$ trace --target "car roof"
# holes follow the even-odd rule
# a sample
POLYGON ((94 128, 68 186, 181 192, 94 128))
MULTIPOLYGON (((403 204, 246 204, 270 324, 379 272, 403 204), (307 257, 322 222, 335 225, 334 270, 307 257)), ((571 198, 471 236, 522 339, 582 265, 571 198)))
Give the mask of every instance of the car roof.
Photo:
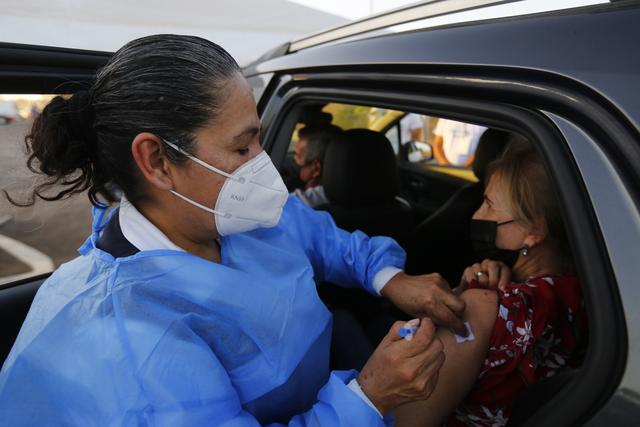
POLYGON ((526 0, 463 0, 454 2, 441 0, 427 0, 374 15, 297 39, 279 46, 265 53, 255 63, 262 62, 275 57, 326 44, 372 37, 389 33, 394 33, 483 20, 523 16, 535 13, 554 12, 598 4, 609 3, 609 0, 576 0, 554 1, 526 0))
POLYGON ((604 4, 524 16, 503 18, 456 24, 369 37, 310 47, 257 62, 244 69, 245 76, 274 73, 342 72, 348 70, 379 72, 390 72, 400 66, 405 74, 411 68, 424 75, 425 66, 433 71, 442 67, 483 67, 510 73, 518 72, 552 74, 561 79, 569 79, 591 90, 602 93, 622 111, 628 113, 637 127, 640 122, 640 99, 632 89, 640 84, 640 56, 635 54, 640 33, 640 2, 615 2, 604 4), (615 79, 610 78, 615 70, 615 79))
POLYGON ((574 6, 584 6, 608 2, 608 0, 573 0, 569 1, 511 0, 463 0, 457 1, 427 0, 377 14, 301 38, 290 42, 288 52, 293 52, 303 49, 350 38, 357 36, 369 37, 380 34, 382 30, 394 32, 400 32, 412 29, 422 29, 442 25, 455 24, 486 19, 492 19, 524 15, 534 13, 566 10, 574 6))

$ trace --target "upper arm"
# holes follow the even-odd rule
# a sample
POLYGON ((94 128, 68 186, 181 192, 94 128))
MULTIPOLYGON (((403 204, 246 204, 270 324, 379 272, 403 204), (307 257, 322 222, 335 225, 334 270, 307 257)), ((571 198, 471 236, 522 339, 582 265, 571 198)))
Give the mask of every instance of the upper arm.
POLYGON ((488 350, 493 329, 497 315, 498 303, 498 297, 496 291, 484 289, 471 289, 464 292, 461 296, 465 303, 465 312, 463 318, 464 322, 469 324, 473 335, 473 340, 458 343, 453 333, 447 330, 443 330, 439 333, 445 347, 445 353, 453 365, 468 366, 469 386, 473 384, 478 377, 488 350))
POLYGON ((458 394, 457 400, 453 405, 452 410, 461 401, 475 382, 479 375, 490 344, 490 340, 497 314, 498 297, 496 291, 481 289, 472 289, 464 292, 461 296, 465 303, 465 312, 463 318, 464 322, 469 323, 474 339, 458 343, 453 332, 447 329, 440 329, 437 334, 443 343, 448 366, 446 370, 451 369, 451 377, 450 384, 457 386, 458 393, 452 392, 452 396, 458 394))
POLYGON ((474 339, 458 343, 454 334, 449 329, 439 328, 437 334, 444 345, 445 361, 439 373, 439 378, 436 388, 428 400, 415 402, 398 408, 396 415, 396 425, 400 427, 417 427, 438 426, 444 424, 455 409, 465 398, 477 380, 488 350, 491 336, 497 313, 498 298, 495 291, 480 289, 472 289, 464 292, 460 297, 466 302, 466 307, 463 320, 470 323, 474 339))
POLYGON ((469 289, 462 293, 461 298, 465 301, 466 307, 464 315, 464 321, 470 323, 475 335, 483 339, 489 340, 495 321, 497 315, 498 301, 497 293, 493 290, 481 289, 469 289))

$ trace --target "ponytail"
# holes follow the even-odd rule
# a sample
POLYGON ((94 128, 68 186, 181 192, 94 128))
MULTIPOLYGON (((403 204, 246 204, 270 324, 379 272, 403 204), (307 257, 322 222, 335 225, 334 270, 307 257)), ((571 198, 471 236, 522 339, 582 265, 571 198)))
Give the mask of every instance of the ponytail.
MULTIPOLYGON (((172 141, 185 151, 194 149, 196 131, 216 120, 226 96, 224 89, 230 78, 240 75, 240 68, 233 58, 221 47, 207 40, 191 36, 165 34, 145 37, 131 41, 117 51, 98 73, 95 82, 88 91, 77 92, 69 99, 55 97, 35 121, 26 139, 29 170, 46 176, 45 181, 37 186, 26 203, 17 203, 4 191, 10 202, 19 206, 32 206, 37 198, 45 200, 58 200, 86 191, 92 204, 96 206, 117 201, 110 188, 119 188, 133 204, 148 197, 144 181, 131 154, 131 143, 140 132, 149 132, 172 141)), ((176 164, 187 161, 185 156, 169 151, 168 159, 176 164)))
POLYGON ((99 162, 97 140, 93 125, 94 120, 91 93, 82 89, 69 99, 58 96, 53 99, 35 120, 29 134, 24 138, 28 155, 27 165, 32 172, 47 176, 45 181, 36 186, 27 202, 18 202, 5 193, 11 203, 18 206, 30 206, 34 204, 36 197, 48 201, 59 200, 87 190, 91 203, 97 206, 101 205, 100 196, 109 203, 115 199, 106 186, 109 179, 102 171, 99 162), (53 194, 49 193, 54 188, 53 194))

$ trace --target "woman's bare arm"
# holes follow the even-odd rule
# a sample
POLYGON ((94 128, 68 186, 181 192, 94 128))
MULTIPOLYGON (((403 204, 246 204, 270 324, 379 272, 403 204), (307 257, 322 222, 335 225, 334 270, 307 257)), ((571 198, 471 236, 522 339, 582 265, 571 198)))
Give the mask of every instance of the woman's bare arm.
POLYGON ((464 292, 461 296, 466 304, 464 321, 470 323, 475 339, 461 343, 457 343, 454 335, 450 330, 442 328, 438 330, 438 336, 443 343, 446 359, 440 371, 437 386, 429 399, 415 402, 401 406, 395 411, 397 427, 415 427, 440 426, 446 422, 450 415, 463 400, 468 393, 478 377, 489 346, 489 342, 497 313, 497 295, 495 291, 480 289, 472 289, 464 292))

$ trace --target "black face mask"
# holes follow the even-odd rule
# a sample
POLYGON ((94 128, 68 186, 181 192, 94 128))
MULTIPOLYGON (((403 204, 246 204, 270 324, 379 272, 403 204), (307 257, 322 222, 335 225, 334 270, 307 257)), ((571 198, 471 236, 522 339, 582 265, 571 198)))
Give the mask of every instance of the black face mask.
POLYGON ((497 227, 509 223, 514 222, 514 220, 507 221, 499 223, 494 221, 472 219, 470 223, 470 237, 474 251, 478 257, 478 261, 489 259, 502 262, 510 268, 512 268, 519 256, 521 250, 511 250, 498 248, 495 243, 497 234, 497 227))

